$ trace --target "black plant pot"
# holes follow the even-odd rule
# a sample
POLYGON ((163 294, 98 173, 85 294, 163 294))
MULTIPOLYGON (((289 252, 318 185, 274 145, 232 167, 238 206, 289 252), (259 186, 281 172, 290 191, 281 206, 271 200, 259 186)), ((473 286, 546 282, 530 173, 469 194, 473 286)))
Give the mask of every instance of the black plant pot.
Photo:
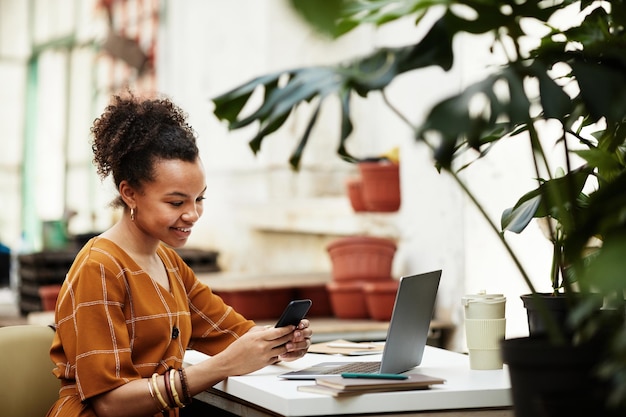
MULTIPOLYGON (((567 318, 571 308, 570 301, 564 294, 538 293, 534 296, 531 294, 522 295, 521 298, 526 309, 527 313, 529 332, 530 336, 538 336, 545 335, 547 331, 544 314, 547 313, 552 317, 556 326, 567 334, 571 333, 567 322, 567 318), (545 308, 545 312, 540 308, 535 297, 540 297, 539 301, 545 308)), ((602 306, 603 298, 599 295, 592 300, 598 311, 602 306)), ((592 295, 586 294, 585 297, 589 299, 592 295)))
POLYGON ((512 388, 515 417, 554 417, 593 416, 618 416, 617 412, 613 413, 606 406, 606 398, 609 391, 607 384, 595 376, 594 371, 599 360, 603 357, 600 344, 589 344, 582 346, 553 346, 544 337, 532 337, 503 340, 501 344, 503 360, 508 366, 512 388))
POLYGON ((555 324, 561 329, 565 329, 567 314, 569 310, 568 301, 564 295, 553 295, 549 293, 539 293, 534 295, 530 294, 522 295, 521 298, 526 309, 528 322, 529 332, 530 336, 538 336, 546 333, 545 317, 540 308, 535 297, 541 297, 540 301, 554 320, 555 324))

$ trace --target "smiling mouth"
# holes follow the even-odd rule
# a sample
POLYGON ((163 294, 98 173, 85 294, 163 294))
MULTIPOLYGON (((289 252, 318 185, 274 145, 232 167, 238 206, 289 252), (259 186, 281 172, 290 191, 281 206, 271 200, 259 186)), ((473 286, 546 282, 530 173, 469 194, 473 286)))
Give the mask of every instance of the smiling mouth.
POLYGON ((174 227, 173 229, 186 233, 187 233, 191 232, 191 228, 184 228, 174 227))

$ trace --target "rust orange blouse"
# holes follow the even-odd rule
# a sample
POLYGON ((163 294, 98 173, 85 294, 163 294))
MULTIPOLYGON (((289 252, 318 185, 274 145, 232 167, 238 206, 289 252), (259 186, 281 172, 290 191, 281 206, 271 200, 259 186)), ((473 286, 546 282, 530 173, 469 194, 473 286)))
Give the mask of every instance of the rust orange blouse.
MULTIPOLYGON (((149 377, 155 372, 162 374, 169 368, 181 368, 185 349, 192 348, 211 355, 221 351, 255 324, 236 312, 196 278, 194 273, 173 250, 161 244, 157 252, 166 267, 170 282, 170 292, 158 284, 134 262, 132 258, 110 240, 96 237, 89 241, 78 254, 65 280, 58 298, 55 317, 57 330, 51 349, 51 357, 56 366, 54 373, 61 381, 60 397, 47 416, 95 416, 88 399, 136 379, 149 377)), ((172 415, 178 415, 178 410, 171 410, 172 415)))

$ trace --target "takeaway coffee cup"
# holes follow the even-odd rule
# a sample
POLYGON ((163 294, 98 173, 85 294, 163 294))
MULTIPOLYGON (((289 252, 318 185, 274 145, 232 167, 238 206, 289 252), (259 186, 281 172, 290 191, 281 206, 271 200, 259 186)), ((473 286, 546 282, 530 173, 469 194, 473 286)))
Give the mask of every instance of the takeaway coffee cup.
POLYGON ((505 312, 506 298, 501 294, 490 294, 482 291, 477 294, 467 295, 462 298, 465 314, 465 326, 467 346, 469 350, 470 369, 483 370, 501 369, 503 365, 500 349, 500 343, 505 337, 505 329, 506 325, 505 312))

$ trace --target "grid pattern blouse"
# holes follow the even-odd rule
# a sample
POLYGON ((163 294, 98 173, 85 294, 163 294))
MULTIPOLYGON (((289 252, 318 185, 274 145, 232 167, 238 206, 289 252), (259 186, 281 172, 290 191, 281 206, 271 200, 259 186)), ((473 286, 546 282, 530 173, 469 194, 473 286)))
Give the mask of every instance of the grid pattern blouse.
POLYGON ((159 246, 158 253, 166 268, 170 284, 170 292, 158 284, 134 262, 132 258, 110 240, 96 237, 89 241, 79 253, 65 280, 58 298, 55 318, 57 330, 51 349, 51 357, 56 366, 54 373, 61 381, 60 399, 50 415, 93 415, 85 400, 120 386, 134 379, 149 377, 155 372, 162 374, 166 369, 181 367, 185 349, 191 348, 213 355, 221 351, 255 324, 236 312, 196 278, 194 273, 173 250, 163 245, 159 246), (81 407, 85 413, 64 413, 59 410, 65 408, 81 407))

